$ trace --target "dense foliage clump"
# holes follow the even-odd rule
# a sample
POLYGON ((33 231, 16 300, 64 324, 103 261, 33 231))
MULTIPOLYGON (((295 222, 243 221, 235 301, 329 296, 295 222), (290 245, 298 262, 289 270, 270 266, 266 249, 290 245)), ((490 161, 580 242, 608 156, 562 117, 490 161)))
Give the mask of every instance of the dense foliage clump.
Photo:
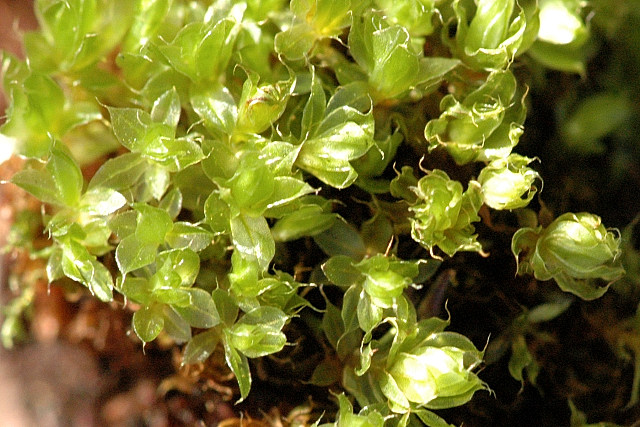
MULTIPOLYGON (((335 407, 311 420, 339 425, 449 425, 436 411, 460 406, 497 386, 484 378, 480 368, 506 357, 511 377, 535 385, 541 368, 526 338, 538 334, 537 325, 560 317, 576 298, 596 300, 625 275, 622 233, 604 226, 600 217, 581 208, 555 217, 539 198, 545 174, 537 171, 546 154, 529 145, 518 155, 518 143, 527 136, 531 92, 543 94, 548 72, 557 77, 585 76, 592 44, 585 5, 573 0, 323 0, 217 1, 41 0, 35 5, 40 29, 24 35, 26 61, 5 52, 3 60, 4 87, 10 101, 0 140, 25 159, 24 167, 9 180, 43 202, 41 221, 30 219, 30 231, 41 225, 51 244, 35 251, 20 220, 8 244, 45 260, 48 282, 67 286, 73 280, 102 302, 121 301, 132 312, 132 329, 144 344, 160 339, 180 347, 182 366, 222 359, 237 381, 239 402, 252 394, 252 366, 295 350, 314 365, 302 381, 335 397, 335 407), (446 308, 445 295, 452 284, 472 288, 484 262, 493 263, 496 278, 527 276, 558 285, 515 304, 537 306, 505 320, 494 337, 471 326, 446 330, 466 320, 464 310, 446 308)), ((559 121, 565 148, 579 156, 601 154, 603 141, 633 115, 631 97, 608 90, 587 99, 559 121)), ((23 295, 8 306, 1 339, 12 347, 29 293, 25 282, 23 295)), ((576 424, 582 414, 572 406, 576 424)), ((506 285, 492 282, 494 292, 506 285)))

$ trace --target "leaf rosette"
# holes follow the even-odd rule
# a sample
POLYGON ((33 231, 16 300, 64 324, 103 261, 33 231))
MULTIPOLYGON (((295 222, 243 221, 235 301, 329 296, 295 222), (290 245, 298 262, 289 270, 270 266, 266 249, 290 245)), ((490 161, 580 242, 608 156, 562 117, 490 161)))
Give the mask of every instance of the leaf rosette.
POLYGON ((512 250, 518 262, 518 274, 533 273, 538 280, 547 280, 554 279, 563 291, 572 293, 586 300, 598 298, 606 292, 610 284, 621 277, 625 271, 621 264, 621 238, 616 232, 606 229, 597 215, 584 213, 566 213, 558 217, 545 230, 541 227, 520 229, 514 235, 512 241, 512 250), (595 279, 609 282, 604 286, 600 286, 595 279))
POLYGON ((462 183, 450 179, 446 173, 440 170, 433 170, 426 176, 420 179, 412 189, 419 199, 410 209, 415 215, 411 219, 411 234, 414 239, 426 248, 433 254, 433 248, 437 247, 450 256, 459 251, 481 251, 482 247, 476 239, 475 229, 472 223, 481 220, 477 214, 483 202, 481 187, 476 181, 471 181, 467 190, 463 192, 462 183))

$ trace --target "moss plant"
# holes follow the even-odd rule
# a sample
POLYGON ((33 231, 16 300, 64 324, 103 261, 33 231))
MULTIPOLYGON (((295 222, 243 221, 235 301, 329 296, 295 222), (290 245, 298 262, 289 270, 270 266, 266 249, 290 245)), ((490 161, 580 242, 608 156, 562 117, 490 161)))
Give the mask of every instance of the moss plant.
MULTIPOLYGON (((25 61, 5 52, 2 60, 3 82, 10 104, 0 137, 25 159, 24 168, 8 179, 43 202, 41 223, 51 245, 33 254, 46 260, 46 275, 52 286, 70 278, 102 302, 121 301, 133 312, 132 329, 144 345, 160 338, 180 348, 183 365, 198 363, 221 351, 238 384, 240 402, 252 392, 252 364, 297 343, 288 335, 294 320, 318 341, 319 364, 306 380, 334 394, 337 407, 315 425, 449 425, 436 411, 464 405, 480 393, 490 393, 492 384, 481 379, 485 344, 448 329, 451 321, 435 317, 419 292, 451 257, 491 257, 495 228, 489 234, 496 212, 511 225, 501 232, 513 237, 513 255, 502 263, 515 274, 529 274, 542 281, 554 280, 562 291, 586 299, 598 298, 623 274, 620 234, 591 213, 564 213, 551 220, 526 207, 542 189, 542 178, 533 159, 517 154, 519 139, 525 135, 530 75, 549 69, 584 75, 589 33, 581 3, 571 0, 397 0, 215 0, 38 0, 35 6, 40 29, 24 35, 25 61)), ((522 336, 514 332, 509 370, 515 379, 535 381, 535 362, 522 336)), ((2 335, 4 345, 13 344, 28 297, 19 297, 8 307, 2 335)), ((571 144, 580 143, 590 103, 571 117, 571 144)), ((569 304, 546 305, 545 322, 559 315, 569 304)), ((11 238, 11 245, 28 247, 28 239, 11 238)))

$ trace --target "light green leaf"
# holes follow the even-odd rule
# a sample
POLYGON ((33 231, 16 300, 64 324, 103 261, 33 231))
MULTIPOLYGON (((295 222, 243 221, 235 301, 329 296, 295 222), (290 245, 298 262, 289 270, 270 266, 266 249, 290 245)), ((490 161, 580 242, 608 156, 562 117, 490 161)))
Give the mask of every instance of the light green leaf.
POLYGON ((164 327, 164 317, 162 311, 162 305, 153 305, 151 306, 144 306, 134 313, 132 321, 133 328, 136 334, 144 343, 152 341, 161 333, 164 327))
POLYGON ((136 237, 141 244, 152 245, 158 245, 164 242, 165 236, 173 227, 173 223, 170 216, 165 210, 142 203, 137 203, 132 206, 138 213, 137 225, 135 233, 136 237))
POLYGON ((285 313, 275 307, 262 306, 250 311, 240 318, 229 330, 227 335, 230 340, 230 344, 249 358, 253 358, 260 357, 280 351, 286 343, 286 336, 280 331, 289 318, 285 313))
POLYGON ((247 397, 249 393, 251 385, 251 375, 248 360, 246 356, 238 352, 231 344, 228 330, 225 330, 225 336, 223 340, 223 343, 225 351, 225 359, 229 367, 235 375, 239 385, 241 397, 237 403, 239 403, 247 397))
POLYGON ((94 187, 86 192, 82 197, 80 201, 79 209, 88 214, 93 215, 108 215, 113 213, 125 205, 127 201, 125 197, 120 193, 110 188, 100 187, 94 187))
POLYGON ((192 288, 187 290, 191 297, 191 304, 186 306, 175 306, 172 308, 192 326, 198 328, 210 328, 215 326, 221 322, 214 302, 210 293, 202 289, 196 288, 192 288))
POLYGON ((169 306, 163 306, 164 326, 164 331, 174 340, 176 344, 181 344, 187 342, 191 339, 191 328, 187 321, 183 318, 169 306))
POLYGON ((313 46, 316 39, 316 35, 308 24, 304 23, 296 24, 284 31, 275 35, 275 50, 278 54, 282 55, 291 60, 297 60, 305 58, 313 46))
POLYGON ((239 214, 232 218, 230 223, 231 227, 232 239, 236 249, 244 256, 257 261, 261 269, 266 270, 275 254, 275 243, 265 218, 261 216, 255 217, 239 214))
POLYGON ((210 245, 213 241, 213 233, 201 227, 185 222, 176 222, 171 229, 165 236, 165 240, 172 248, 177 249, 188 248, 196 252, 200 252, 210 245))
POLYGON ((191 104, 195 112, 199 115, 208 131, 214 136, 231 135, 235 127, 238 113, 235 101, 227 88, 223 86, 216 87, 213 89, 207 87, 201 88, 194 85, 191 90, 190 99, 191 104))
POLYGON ((30 169, 24 169, 14 174, 11 180, 12 183, 25 190, 37 198, 42 202, 57 205, 64 205, 64 203, 61 199, 55 183, 49 172, 44 170, 28 168, 30 169))
POLYGON ((163 94, 157 99, 154 101, 150 115, 153 122, 164 124, 171 128, 175 129, 179 122, 181 109, 180 100, 177 92, 174 87, 163 94))
POLYGON ((102 187, 111 188, 115 190, 120 191, 133 187, 145 172, 147 165, 146 161, 137 153, 126 153, 108 160, 99 168, 89 183, 88 188, 102 187))
POLYGON ((53 141, 51 145, 49 158, 46 165, 46 170, 50 173, 58 192, 60 200, 64 202, 66 206, 75 206, 79 200, 82 190, 84 180, 80 168, 67 148, 60 141, 53 141))
POLYGON ((225 290, 218 288, 211 293, 222 323, 228 327, 230 327, 234 324, 239 312, 238 306, 233 297, 225 290))
POLYGON ((189 340, 184 350, 182 362, 183 365, 188 364, 192 364, 205 362, 214 351, 220 341, 220 333, 215 329, 211 329, 196 335, 189 340))
POLYGON ((61 262, 62 270, 66 276, 86 286, 91 292, 94 295, 102 301, 108 302, 113 299, 113 279, 109 270, 92 255, 87 250, 83 245, 76 241, 70 239, 62 245, 63 254, 61 262))
MULTIPOLYGON (((331 213, 325 213, 321 206, 314 204, 304 205, 296 210, 286 214, 275 223, 271 230, 274 240, 279 242, 295 240, 307 236, 313 236, 329 229, 333 225, 337 218, 337 214, 331 213)), ((265 213, 268 215, 269 211, 265 213)))
POLYGON ((157 244, 148 243, 142 242, 134 233, 122 239, 118 245, 115 252, 115 256, 118 267, 120 271, 123 275, 153 263, 155 260, 157 249, 157 244))

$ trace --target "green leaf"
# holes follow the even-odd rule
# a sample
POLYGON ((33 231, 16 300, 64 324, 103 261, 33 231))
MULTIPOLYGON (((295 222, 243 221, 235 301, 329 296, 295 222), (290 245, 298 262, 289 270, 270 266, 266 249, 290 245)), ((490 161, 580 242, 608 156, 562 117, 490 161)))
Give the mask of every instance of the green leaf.
POLYGON ((337 214, 331 213, 325 213, 321 206, 314 204, 309 204, 285 215, 275 223, 271 230, 274 240, 279 242, 295 240, 307 236, 313 236, 330 229, 337 219, 337 214))
POLYGON ((108 224, 109 229, 121 240, 130 235, 134 234, 135 232, 137 220, 137 212, 131 210, 125 211, 118 214, 109 219, 108 224))
POLYGON ((151 297, 156 302, 164 304, 170 304, 172 308, 189 306, 191 302, 191 296, 188 289, 175 287, 170 285, 155 285, 151 297))
POLYGON ((203 228, 187 222, 176 222, 165 236, 165 240, 169 246, 175 249, 179 249, 188 248, 195 252, 200 252, 209 246, 213 241, 213 233, 203 228))
POLYGON ((338 382, 340 379, 340 367, 330 359, 325 359, 318 364, 314 370, 310 379, 309 382, 315 386, 323 387, 327 387, 338 382))
POLYGON ((163 94, 157 99, 154 101, 150 115, 153 122, 164 124, 171 128, 175 129, 179 122, 181 109, 180 100, 177 92, 174 87, 163 94))
POLYGON ((165 210, 142 203, 137 203, 132 206, 138 213, 137 225, 135 235, 139 242, 146 245, 158 245, 164 242, 165 236, 173 228, 173 223, 170 216, 165 210))
POLYGON ((142 307, 134 313, 132 321, 133 328, 136 334, 144 343, 152 341, 161 333, 164 327, 164 317, 162 311, 162 305, 154 305, 150 306, 146 306, 142 307))
POLYGON ((205 362, 214 351, 220 341, 220 333, 215 329, 210 329, 191 338, 185 347, 183 354, 182 364, 192 364, 205 362))
POLYGON ((131 275, 123 276, 119 277, 117 281, 117 290, 128 299, 140 304, 147 305, 151 304, 153 301, 152 297, 153 287, 149 280, 143 277, 135 277, 131 275))
POLYGON ((70 239, 61 246, 63 251, 61 262, 62 270, 66 276, 84 285, 90 290, 92 294, 102 301, 108 302, 113 299, 113 279, 109 270, 92 255, 87 250, 83 245, 78 242, 70 239))
POLYGON ((159 202, 158 207, 165 210, 174 221, 178 215, 179 215, 182 209, 182 203, 183 199, 182 194, 179 188, 174 188, 166 194, 164 196, 159 202))
POLYGON ((265 218, 261 216, 255 217, 239 214, 232 218, 230 223, 233 242, 237 251, 247 258, 257 261, 261 269, 266 270, 275 254, 275 243, 265 218))
POLYGON ((334 221, 333 226, 327 230, 314 236, 314 241, 322 248, 324 252, 331 256, 340 255, 348 256, 355 260, 360 260, 366 255, 366 247, 362 238, 356 229, 351 225, 342 220, 334 221))
POLYGON ((191 304, 186 306, 175 306, 172 308, 192 326, 198 328, 210 328, 220 324, 220 319, 215 304, 210 293, 202 289, 196 288, 192 288, 187 290, 191 298, 191 304))
POLYGON ((301 134, 302 138, 306 139, 308 135, 313 135, 325 114, 326 108, 326 99, 321 80, 315 71, 315 68, 311 68, 311 92, 303 111, 301 126, 301 134))
POLYGON ((95 187, 86 192, 82 197, 80 201, 79 209, 85 213, 92 215, 100 215, 105 216, 113 213, 125 205, 127 201, 123 195, 117 191, 109 188, 95 187))
POLYGON ((163 125, 154 125, 149 113, 137 108, 125 108, 107 107, 110 115, 111 123, 115 136, 122 145, 134 153, 143 153, 147 151, 150 144, 159 145, 159 138, 173 138, 173 130, 167 126, 163 125))
POLYGON ((233 297, 225 290, 219 288, 212 291, 212 297, 216 306, 222 323, 228 327, 230 327, 234 324, 239 312, 238 306, 233 297))
POLYGON ((156 163, 150 163, 146 169, 143 178, 143 184, 137 189, 136 200, 147 201, 151 198, 159 200, 163 197, 170 184, 171 178, 169 170, 165 167, 156 163))
POLYGON ((181 317, 178 313, 169 306, 165 305, 163 308, 164 324, 164 331, 174 340, 176 344, 181 344, 187 342, 191 339, 191 328, 187 321, 181 317))
POLYGON ((147 1, 137 1, 137 8, 134 20, 124 41, 124 50, 134 52, 142 47, 156 35, 170 8, 172 0, 147 0, 147 1))
POLYGON ((51 145, 49 157, 46 166, 46 170, 50 173, 53 180, 61 201, 68 206, 73 206, 77 205, 81 194, 84 181, 80 168, 67 148, 61 142, 53 141, 51 145))
POLYGON ((358 323, 361 329, 367 333, 371 333, 374 328, 379 325, 382 320, 383 312, 383 308, 374 303, 367 292, 363 292, 358 302, 357 309, 357 313, 358 323))
POLYGON ((526 343, 524 336, 518 335, 512 343, 512 353, 508 365, 509 372, 514 379, 523 382, 524 380, 524 371, 527 371, 529 381, 533 384, 535 384, 537 375, 539 368, 537 363, 530 352, 526 343))
POLYGON ((296 24, 284 31, 276 34, 274 47, 276 52, 291 60, 296 60, 305 58, 313 46, 316 39, 316 34, 314 33, 312 28, 305 23, 299 23, 301 24, 296 24))
POLYGON ((123 275, 153 263, 155 260, 157 249, 157 244, 142 242, 134 233, 122 239, 118 245, 115 252, 115 256, 118 268, 123 275))
POLYGON ((256 73, 247 71, 248 76, 244 83, 238 106, 237 131, 252 134, 259 134, 270 128, 275 121, 281 116, 285 109, 295 83, 295 78, 292 73, 290 80, 280 81, 275 84, 265 84, 259 85, 260 76, 256 73))
POLYGON ((224 330, 225 334, 223 341, 225 352, 225 359, 227 364, 234 374, 239 385, 241 397, 237 403, 241 402, 243 400, 248 396, 251 386, 251 377, 248 359, 247 357, 236 350, 231 344, 228 330, 224 330))
POLYGON ((337 255, 330 258, 322 265, 322 270, 330 281, 336 285, 346 289, 347 288, 362 281, 364 277, 360 271, 353 265, 353 258, 343 255, 337 255))
POLYGON ((275 307, 262 306, 250 311, 240 318, 228 331, 227 337, 230 339, 230 344, 249 358, 255 358, 260 357, 280 351, 286 343, 286 336, 280 331, 289 318, 285 313, 275 307))
POLYGON ((374 126, 373 117, 371 112, 365 114, 349 106, 342 106, 329 111, 318 127, 316 134, 303 142, 296 163, 299 167, 311 173, 324 182, 336 188, 344 188, 352 184, 357 179, 357 174, 349 162, 365 154, 373 144, 373 134, 374 126))
POLYGON ((105 187, 120 191, 128 189, 134 186, 145 172, 147 165, 146 161, 137 153, 125 153, 121 155, 108 160, 99 168, 89 183, 88 189, 92 189, 98 187, 105 187))
POLYGON ((345 331, 344 324, 341 317, 341 311, 334 305, 327 301, 325 312, 322 319, 322 331, 333 348, 337 349, 339 340, 345 331))
POLYGON ((37 198, 42 202, 57 205, 64 205, 64 203, 61 199, 55 183, 49 172, 44 170, 29 168, 31 169, 24 169, 14 174, 11 179, 11 182, 16 185, 25 190, 37 198))
POLYGON ((230 212, 229 205, 221 199, 218 193, 212 192, 206 200, 204 206, 205 222, 210 226, 214 233, 218 234, 227 233, 230 229, 230 212))
POLYGON ((270 200, 267 209, 272 209, 295 200, 303 196, 314 192, 316 190, 307 183, 300 179, 288 176, 280 176, 273 179, 274 189, 270 196, 270 200))
POLYGON ((227 184, 230 189, 230 195, 224 199, 232 206, 236 206, 241 211, 247 214, 256 216, 262 214, 269 204, 275 188, 275 178, 272 172, 262 159, 259 158, 257 154, 250 153, 243 157, 241 163, 233 177, 229 180, 227 184))
POLYGON ((237 119, 238 111, 233 97, 227 88, 223 86, 213 88, 192 86, 190 97, 190 101, 194 110, 203 121, 206 128, 213 136, 230 135, 233 133, 237 119))
POLYGON ((177 274, 181 281, 179 286, 186 287, 193 285, 198 275, 200 268, 200 258, 195 252, 187 248, 169 250, 158 253, 156 262, 157 274, 177 274))

